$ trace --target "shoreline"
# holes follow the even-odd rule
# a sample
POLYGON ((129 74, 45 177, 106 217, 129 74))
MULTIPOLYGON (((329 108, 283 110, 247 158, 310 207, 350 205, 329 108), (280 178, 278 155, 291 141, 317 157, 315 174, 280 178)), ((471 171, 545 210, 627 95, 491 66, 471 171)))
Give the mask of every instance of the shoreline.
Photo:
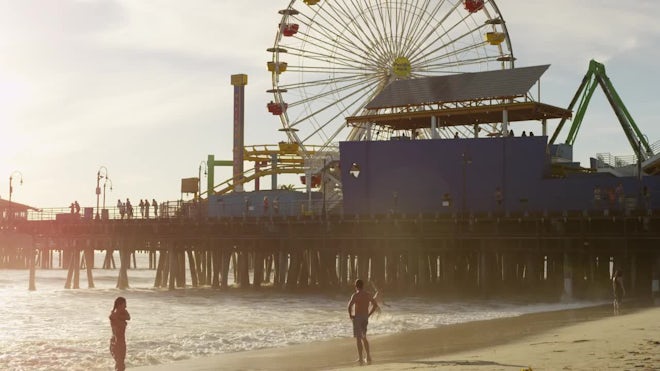
MULTIPOLYGON (((445 358, 466 353, 474 353, 471 357, 477 359, 480 354, 505 353, 497 350, 502 347, 520 347, 531 342, 551 346, 555 331, 570 331, 581 326, 600 326, 604 328, 641 317, 660 318, 660 307, 628 307, 621 316, 612 316, 611 304, 583 308, 524 314, 520 316, 455 324, 431 329, 416 330, 395 334, 371 336, 370 340, 374 365, 381 369, 401 370, 447 365, 445 358)), ((343 338, 284 347, 238 352, 178 361, 171 363, 130 368, 141 371, 166 371, 183 369, 197 371, 224 369, 231 370, 304 370, 353 369, 356 355, 354 338, 343 338)), ((502 370, 519 370, 526 365, 534 367, 535 363, 524 354, 515 355, 520 361, 496 362, 490 365, 500 364, 502 370)), ((452 364, 452 369, 470 369, 485 361, 474 361, 478 363, 452 364), (464 366, 469 368, 457 368, 453 366, 464 366)), ((655 335, 660 333, 660 325, 654 325, 655 335)), ((598 334, 588 334, 589 338, 598 337, 598 334)), ((654 351, 660 355, 660 344, 654 351)), ((652 341, 660 341, 659 334, 652 341)), ((660 365, 660 356, 655 357, 660 365)), ((561 354, 558 361, 565 357, 561 354)))

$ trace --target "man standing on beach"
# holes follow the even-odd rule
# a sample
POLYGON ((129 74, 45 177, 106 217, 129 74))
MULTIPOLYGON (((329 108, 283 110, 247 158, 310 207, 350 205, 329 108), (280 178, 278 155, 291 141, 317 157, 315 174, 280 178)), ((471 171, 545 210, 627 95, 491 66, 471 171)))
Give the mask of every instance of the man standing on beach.
POLYGON ((361 364, 371 364, 370 347, 366 335, 367 331, 368 319, 374 312, 378 308, 378 304, 371 294, 363 289, 364 284, 361 279, 357 279, 355 283, 356 292, 352 295, 348 305, 348 310, 349 316, 353 323, 353 333, 357 343, 357 348, 359 357, 357 361, 361 364), (363 356, 363 348, 366 354, 366 360, 363 356), (353 315, 353 306, 355 310, 353 315))

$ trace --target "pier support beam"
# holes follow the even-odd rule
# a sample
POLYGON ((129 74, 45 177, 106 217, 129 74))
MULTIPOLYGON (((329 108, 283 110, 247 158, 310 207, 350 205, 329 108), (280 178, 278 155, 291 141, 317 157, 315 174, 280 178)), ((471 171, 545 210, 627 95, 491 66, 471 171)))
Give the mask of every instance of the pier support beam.
POLYGON ((130 264, 130 252, 127 247, 122 246, 119 251, 120 259, 120 269, 117 284, 117 288, 123 290, 129 288, 129 284, 127 271, 130 264))
POLYGON ((37 253, 37 250, 31 249, 28 251, 29 277, 29 291, 35 291, 36 289, 36 282, 35 261, 35 253, 37 253))
POLYGON ((87 241, 88 245, 84 252, 87 280, 88 284, 88 288, 95 288, 93 276, 94 260, 94 249, 89 246, 90 242, 91 241, 87 241))
MULTIPOLYGON (((563 265, 563 287, 562 300, 571 300, 573 297, 573 267, 574 257, 569 254, 568 252, 564 252, 563 265)), ((570 245, 570 241, 565 241, 565 245, 570 245)))

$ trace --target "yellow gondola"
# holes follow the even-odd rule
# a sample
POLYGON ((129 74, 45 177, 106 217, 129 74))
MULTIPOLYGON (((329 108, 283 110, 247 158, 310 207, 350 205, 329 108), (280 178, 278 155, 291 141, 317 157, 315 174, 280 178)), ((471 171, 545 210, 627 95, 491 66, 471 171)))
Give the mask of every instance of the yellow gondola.
POLYGON ((278 145, 280 154, 296 154, 298 151, 299 146, 298 143, 293 142, 279 142, 278 145))
POLYGON ((274 72, 281 73, 286 71, 288 63, 284 62, 280 62, 276 63, 276 62, 269 61, 268 63, 267 61, 267 67, 269 72, 274 72))
POLYGON ((492 45, 500 45, 505 39, 505 34, 501 32, 489 32, 487 33, 486 34, 486 41, 490 43, 492 45))

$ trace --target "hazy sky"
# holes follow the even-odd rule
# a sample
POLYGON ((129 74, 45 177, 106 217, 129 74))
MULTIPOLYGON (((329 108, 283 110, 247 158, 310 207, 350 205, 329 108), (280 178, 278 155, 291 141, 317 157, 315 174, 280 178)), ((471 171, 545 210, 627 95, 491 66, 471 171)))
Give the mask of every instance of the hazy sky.
MULTIPOLYGON (((265 65, 270 56, 265 49, 272 47, 280 17, 276 12, 289 4, 289 0, 193 0, 187 1, 161 0, 0 0, 0 198, 9 198, 9 176, 16 170, 21 172, 25 183, 18 185, 20 176, 15 175, 13 200, 39 207, 64 207, 76 199, 84 206, 95 206, 96 173, 104 165, 114 188, 106 191, 107 204, 114 205, 118 198, 170 200, 179 199, 180 178, 197 177, 200 164, 211 153, 218 159, 232 159, 232 92, 229 75, 243 73, 250 75, 246 91, 245 144, 274 144, 283 139, 278 120, 265 110, 271 79, 265 65)), ((509 0, 497 2, 509 29, 517 67, 550 64, 541 84, 543 102, 566 108, 593 58, 605 64, 608 75, 640 128, 652 144, 660 139, 660 119, 657 90, 660 83, 657 64, 660 59, 660 3, 656 0, 621 1, 609 0, 509 0)), ((633 153, 601 91, 596 92, 575 145, 575 159, 583 162, 600 151, 625 156, 633 153)), ((217 182, 229 178, 230 169, 218 169, 217 182)), ((269 186, 271 181, 264 179, 261 184, 269 186)), ((559 138, 566 138, 567 127, 559 138)), ((558 122, 552 121, 550 133, 558 122)))

